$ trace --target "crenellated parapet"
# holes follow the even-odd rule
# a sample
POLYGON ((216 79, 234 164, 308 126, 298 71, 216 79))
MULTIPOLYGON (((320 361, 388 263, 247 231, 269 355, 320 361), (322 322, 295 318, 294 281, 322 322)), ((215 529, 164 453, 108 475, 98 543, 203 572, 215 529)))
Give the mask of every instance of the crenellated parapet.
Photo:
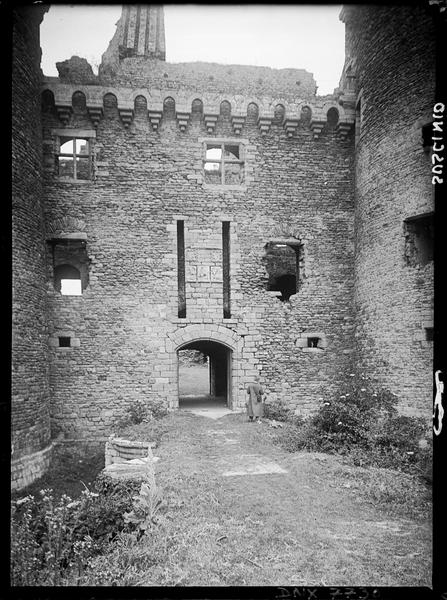
POLYGON ((53 93, 56 112, 63 126, 68 126, 72 112, 72 97, 75 92, 84 95, 87 112, 93 127, 97 127, 104 115, 104 97, 112 95, 116 98, 116 104, 121 121, 125 129, 129 129, 135 118, 135 105, 140 99, 144 102, 147 118, 153 130, 158 131, 165 114, 165 105, 168 100, 174 108, 174 114, 181 132, 185 132, 191 125, 194 106, 196 114, 198 105, 201 117, 209 134, 215 133, 218 120, 222 112, 223 103, 230 107, 230 123, 235 135, 241 135, 247 124, 248 115, 256 114, 255 122, 262 136, 266 136, 271 131, 273 123, 282 126, 288 138, 293 139, 299 130, 308 131, 315 140, 329 127, 335 131, 340 139, 346 139, 354 123, 355 112, 352 107, 344 105, 335 99, 330 101, 320 101, 316 99, 312 102, 298 98, 295 102, 288 102, 285 98, 231 96, 214 93, 192 94, 187 91, 122 87, 110 87, 91 85, 80 86, 74 84, 60 83, 50 78, 44 82, 43 91, 53 93))

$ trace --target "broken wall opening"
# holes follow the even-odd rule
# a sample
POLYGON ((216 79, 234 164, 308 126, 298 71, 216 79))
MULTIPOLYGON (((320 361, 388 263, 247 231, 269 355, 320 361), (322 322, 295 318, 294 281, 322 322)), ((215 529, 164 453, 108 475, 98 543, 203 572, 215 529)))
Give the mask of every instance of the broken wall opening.
POLYGON ((64 295, 81 295, 88 286, 89 282, 89 260, 85 240, 71 239, 51 239, 49 243, 53 268, 53 281, 54 289, 64 295))
POLYGON ((299 289, 300 279, 302 272, 302 244, 297 240, 272 240, 266 244, 263 261, 268 275, 267 290, 280 292, 279 300, 283 302, 289 301, 291 296, 295 295, 299 289))
POLYGON ((419 215, 406 219, 404 223, 406 244, 405 251, 406 261, 409 266, 423 266, 433 260, 434 256, 434 214, 431 212, 419 215))

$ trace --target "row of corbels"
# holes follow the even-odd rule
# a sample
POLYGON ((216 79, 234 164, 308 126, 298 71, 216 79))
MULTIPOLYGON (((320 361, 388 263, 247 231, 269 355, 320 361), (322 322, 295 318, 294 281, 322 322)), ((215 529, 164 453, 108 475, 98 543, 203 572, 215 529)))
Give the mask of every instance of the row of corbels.
MULTIPOLYGON (((284 118, 283 127, 288 138, 292 138, 298 130, 301 117, 292 115, 284 118)), ((314 139, 318 138, 322 132, 327 122, 326 115, 313 115, 310 124, 314 139)), ((274 119, 274 115, 267 116, 263 115, 258 117, 257 124, 263 136, 267 135, 271 128, 274 119)), ((176 116, 181 132, 186 131, 191 117, 191 111, 183 110, 176 110, 176 116)), ((154 131, 158 130, 163 114, 163 109, 151 109, 147 111, 149 120, 154 131)), ((120 117, 127 130, 134 119, 134 108, 118 107, 120 117)), ((87 106, 89 116, 96 129, 103 115, 103 106, 87 106)), ((336 126, 336 130, 342 140, 346 138, 353 124, 354 120, 340 120, 336 126)), ((219 116, 215 113, 204 113, 203 118, 208 133, 214 133, 219 116)), ((231 121, 234 133, 240 136, 246 120, 246 115, 231 115, 231 121)), ((56 105, 58 116, 63 124, 68 125, 73 107, 65 105, 56 105)))

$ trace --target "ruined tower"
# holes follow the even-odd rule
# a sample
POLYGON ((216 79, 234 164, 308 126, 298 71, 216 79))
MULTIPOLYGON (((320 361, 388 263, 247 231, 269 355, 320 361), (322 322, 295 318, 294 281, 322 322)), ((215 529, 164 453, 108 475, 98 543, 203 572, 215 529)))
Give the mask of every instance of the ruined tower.
POLYGON ((46 289, 47 283, 46 253, 44 235, 42 167, 42 142, 40 94, 41 88, 39 26, 46 9, 34 6, 18 8, 13 14, 12 109, 12 260, 13 272, 12 339, 11 422, 12 456, 11 470, 13 487, 22 487, 43 473, 49 462, 51 449, 50 440, 50 403, 46 289))
POLYGON ((124 6, 117 33, 119 36, 118 43, 119 53, 121 58, 134 56, 142 56, 153 59, 165 60, 165 46, 164 13, 161 6, 142 5, 138 6, 124 6))
POLYGON ((356 110, 355 173, 355 244, 354 301, 356 353, 359 368, 399 397, 401 411, 431 417, 433 370, 433 232, 434 191, 431 181, 431 127, 433 107, 435 103, 435 40, 433 19, 428 4, 411 6, 344 6, 341 17, 346 25, 346 60, 341 83, 343 105, 356 110))
POLYGON ((138 57, 150 59, 166 60, 164 17, 163 6, 143 5, 133 6, 127 5, 122 8, 122 12, 114 35, 102 59, 100 74, 104 75, 108 70, 117 68, 119 61, 125 58, 138 57))

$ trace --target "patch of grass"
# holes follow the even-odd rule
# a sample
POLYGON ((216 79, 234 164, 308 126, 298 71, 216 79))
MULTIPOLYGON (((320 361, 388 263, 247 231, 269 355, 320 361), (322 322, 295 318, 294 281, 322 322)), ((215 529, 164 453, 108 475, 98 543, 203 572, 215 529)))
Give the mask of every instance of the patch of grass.
POLYGON ((198 364, 187 366, 183 365, 179 367, 179 395, 189 395, 198 396, 210 394, 210 386, 208 365, 206 363, 199 365, 198 364))
POLYGON ((128 440, 134 440, 154 442, 159 445, 163 437, 170 429, 172 418, 169 414, 167 416, 161 419, 154 420, 137 424, 130 424, 117 428, 116 431, 117 435, 128 440))
MULTIPOLYGON (((160 440, 155 478, 162 500, 149 529, 143 534, 122 527, 121 516, 116 515, 116 534, 113 540, 102 545, 100 554, 88 557, 81 573, 65 574, 62 585, 174 586, 271 585, 426 585, 429 577, 429 557, 412 558, 413 554, 426 551, 430 544, 425 508, 428 501, 419 481, 400 472, 356 466, 334 455, 308 452, 291 456, 272 444, 273 437, 292 434, 294 424, 284 421, 283 428, 274 429, 264 422, 258 426, 247 423, 245 415, 229 415, 216 421, 178 411, 158 421, 164 432, 160 440), (281 474, 223 477, 221 472, 237 457, 260 455, 285 467, 286 472, 281 474), (393 522, 389 514, 397 514, 393 522), (395 554, 405 556, 395 560, 395 554)), ((133 496, 138 494, 139 483, 131 489, 128 483, 112 484, 101 475, 97 482, 99 494, 118 497, 120 514, 129 511, 133 496)), ((134 439, 153 439, 153 422, 136 424, 127 431, 134 439)), ((114 521, 106 517, 106 526, 114 521)), ((99 515, 93 511, 92 519, 99 515)))
POLYGON ((353 463, 350 456, 345 456, 342 461, 347 468, 341 468, 334 475, 339 475, 341 487, 348 487, 358 493, 362 500, 379 508, 388 514, 408 518, 425 520, 431 517, 432 505, 432 493, 431 486, 426 483, 417 475, 380 467, 353 467, 353 463))

